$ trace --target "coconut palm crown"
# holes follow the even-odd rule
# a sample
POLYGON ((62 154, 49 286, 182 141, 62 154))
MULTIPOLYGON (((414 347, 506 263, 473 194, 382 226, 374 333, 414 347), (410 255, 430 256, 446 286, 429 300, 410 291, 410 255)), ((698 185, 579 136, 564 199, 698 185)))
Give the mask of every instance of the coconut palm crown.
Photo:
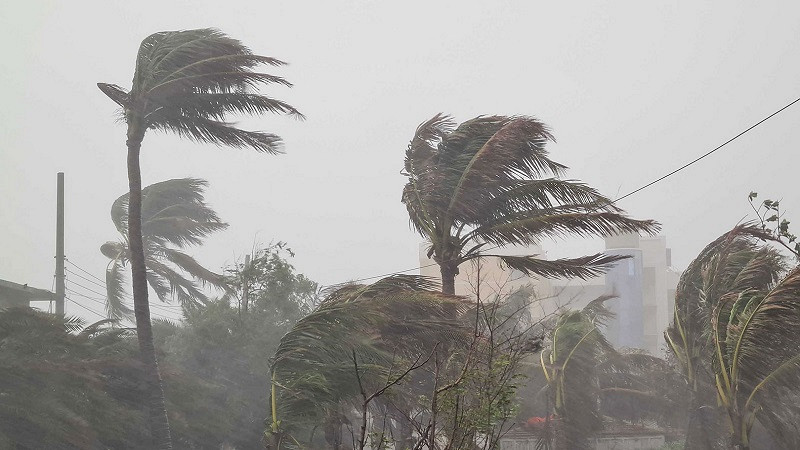
POLYGON ((287 103, 257 93, 255 87, 262 84, 292 85, 283 78, 253 70, 262 65, 280 66, 286 63, 271 57, 255 55, 239 41, 231 38, 214 28, 154 33, 142 42, 138 55, 131 90, 126 90, 114 84, 98 83, 98 87, 123 109, 123 117, 129 127, 128 138, 142 137, 147 129, 176 132, 180 136, 199 141, 234 147, 249 147, 263 152, 274 153, 280 150, 281 138, 274 134, 257 131, 245 131, 223 120, 231 113, 254 115, 269 113, 280 113, 302 118, 302 114, 287 103))
MULTIPOLYGON (((201 288, 207 284, 222 289, 227 288, 224 277, 205 268, 184 251, 186 247, 201 244, 202 240, 214 232, 228 227, 205 202, 204 195, 205 179, 180 178, 156 183, 142 189, 142 227, 148 283, 161 301, 177 300, 184 308, 207 302, 208 298, 201 288)), ((111 218, 121 236, 121 240, 107 242, 101 246, 101 252, 111 260, 106 271, 107 302, 106 309, 110 318, 119 318, 129 316, 131 312, 124 299, 125 288, 123 268, 130 262, 130 247, 128 241, 128 204, 129 194, 119 197, 112 205, 111 218)))
POLYGON ((443 292, 454 294, 454 279, 461 263, 482 256, 495 256, 504 264, 527 275, 589 278, 602 273, 621 257, 601 254, 547 261, 533 255, 511 256, 488 254, 488 249, 512 245, 528 245, 538 243, 542 237, 585 236, 603 236, 621 233, 655 233, 660 227, 655 221, 631 219, 610 200, 586 184, 561 178, 567 168, 549 158, 545 145, 554 138, 544 124, 533 118, 522 116, 480 116, 458 125, 448 116, 439 114, 419 126, 407 149, 403 174, 409 178, 402 195, 402 202, 406 205, 413 229, 432 243, 428 253, 441 267, 443 292))

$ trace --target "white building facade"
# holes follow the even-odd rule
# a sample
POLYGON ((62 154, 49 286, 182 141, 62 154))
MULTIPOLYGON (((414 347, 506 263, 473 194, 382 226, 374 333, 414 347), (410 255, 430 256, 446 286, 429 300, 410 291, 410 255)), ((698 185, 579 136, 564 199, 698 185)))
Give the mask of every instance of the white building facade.
MULTIPOLYGON (((474 298, 480 293, 481 298, 489 299, 499 295, 506 295, 526 285, 532 285, 536 298, 531 307, 534 317, 545 318, 565 309, 579 309, 600 296, 609 295, 616 296, 605 303, 615 316, 606 326, 604 332, 611 343, 618 348, 641 349, 652 355, 663 356, 665 352, 663 333, 671 322, 674 306, 675 291, 681 272, 672 267, 670 250, 666 245, 666 237, 641 237, 635 234, 628 234, 605 239, 606 253, 629 256, 603 276, 584 281, 578 280, 530 278, 516 271, 501 267, 498 261, 486 258, 479 261, 462 264, 455 283, 456 293, 474 298)), ((420 275, 440 278, 439 268, 427 255, 428 244, 420 244, 420 275)), ((532 247, 507 249, 508 254, 536 254, 545 259, 546 255, 540 247, 532 247)))

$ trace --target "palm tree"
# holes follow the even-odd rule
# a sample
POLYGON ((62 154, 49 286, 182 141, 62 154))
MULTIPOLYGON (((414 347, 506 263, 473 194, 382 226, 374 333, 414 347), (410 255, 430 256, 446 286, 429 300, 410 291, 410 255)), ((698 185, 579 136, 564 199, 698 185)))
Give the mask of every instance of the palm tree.
MULTIPOLYGON (((210 233, 227 228, 227 224, 221 221, 214 210, 204 202, 204 189, 208 182, 199 179, 184 178, 164 181, 145 187, 142 191, 142 230, 148 283, 160 300, 166 302, 172 297, 178 300, 185 309, 209 301, 201 289, 201 285, 209 284, 220 289, 228 289, 224 277, 205 269, 193 258, 181 250, 191 245, 199 245, 210 233), (187 274, 192 279, 187 279, 183 273, 187 274)), ((116 242, 107 242, 101 246, 101 252, 110 259, 106 272, 107 303, 106 310, 110 318, 119 318, 129 316, 131 311, 124 301, 124 278, 123 269, 130 260, 130 246, 128 240, 128 205, 129 194, 123 194, 112 204, 111 218, 122 239, 116 242)))
POLYGON ((149 129, 173 132, 196 141, 236 147, 249 147, 261 152, 275 153, 280 150, 281 139, 276 135, 264 132, 242 130, 223 120, 231 113, 255 114, 282 113, 302 117, 296 109, 281 101, 258 94, 255 89, 259 84, 274 83, 291 86, 284 78, 256 71, 260 65, 282 66, 282 61, 269 57, 254 55, 246 46, 214 28, 155 33, 144 39, 139 48, 131 89, 127 90, 112 84, 98 83, 98 87, 122 108, 122 115, 127 125, 128 176, 129 182, 128 226, 134 307, 140 350, 146 368, 151 420, 150 426, 155 448, 171 449, 171 439, 153 341, 148 298, 147 276, 142 237, 142 192, 139 158, 142 140, 149 129))
POLYGON ((459 264, 483 256, 494 256, 507 266, 529 275, 536 274, 547 277, 564 276, 586 278, 601 274, 621 257, 601 254, 549 261, 536 258, 537 255, 509 256, 485 253, 490 249, 510 245, 530 245, 545 237, 559 237, 571 234, 586 236, 634 232, 654 233, 660 228, 655 221, 630 219, 607 198, 581 182, 561 179, 567 167, 550 159, 544 145, 553 138, 543 123, 529 117, 481 116, 467 121, 457 126, 450 117, 439 114, 419 126, 406 151, 404 173, 408 178, 401 200, 407 207, 412 227, 431 243, 428 255, 440 265, 443 292, 453 294, 459 264))
MULTIPOLYGON (((366 391, 374 392, 422 355, 428 354, 435 348, 445 349, 459 343, 466 347, 473 337, 472 304, 458 297, 445 295, 432 291, 436 285, 421 277, 401 275, 383 279, 370 285, 349 285, 329 293, 316 310, 301 320, 282 338, 272 366, 271 427, 272 438, 277 441, 286 433, 296 432, 300 425, 326 422, 333 435, 341 422, 343 404, 349 409, 360 409, 360 384, 366 391), (360 367, 358 384, 354 375, 354 360, 357 356, 360 367)), ((412 403, 420 395, 399 395, 401 402, 410 399, 412 403)))
MULTIPOLYGON (((735 450, 749 450, 752 426, 758 419, 785 448, 796 448, 799 444, 797 421, 800 408, 794 403, 800 382, 800 343, 797 339, 797 331, 800 327, 800 268, 794 270, 776 284, 770 283, 765 290, 754 289, 723 297, 712 317, 711 327, 715 352, 715 384, 731 425, 730 443, 735 450)), ((746 276, 764 279, 773 275, 771 257, 765 252, 749 262, 746 276)))
MULTIPOLYGON (((785 448, 797 448, 797 424, 800 410, 794 402, 798 394, 796 387, 800 381, 800 345, 795 336, 800 323, 800 269, 796 268, 783 277, 786 269, 785 258, 773 247, 760 241, 775 241, 758 226, 744 225, 735 228, 708 246, 692 264, 681 282, 676 300, 675 326, 667 332, 668 342, 684 368, 695 398, 714 404, 720 404, 727 423, 728 446, 738 450, 749 450, 752 427, 759 421, 785 448)), ((703 444, 690 440, 692 430, 706 424, 691 423, 686 448, 703 448, 703 444)), ((709 406, 695 401, 693 408, 709 406)))
MULTIPOLYGON (((614 349, 601 332, 600 327, 611 314, 602 304, 611 297, 601 297, 592 301, 582 310, 566 312, 560 316, 550 334, 547 348, 540 353, 540 364, 547 383, 549 401, 553 411, 554 421, 551 428, 554 447, 559 450, 578 450, 590 448, 588 436, 602 427, 602 417, 599 409, 598 400, 600 392, 598 367, 614 349)), ((539 447, 549 447, 548 439, 543 439, 539 447)))
POLYGON ((717 410, 718 381, 730 384, 724 380, 717 380, 713 361, 719 359, 718 346, 716 340, 719 334, 712 333, 712 319, 731 298, 747 297, 767 291, 778 279, 784 268, 784 263, 775 250, 758 242, 772 238, 759 227, 749 224, 742 224, 724 234, 704 248, 685 270, 677 287, 673 323, 664 334, 671 351, 676 357, 686 379, 690 394, 686 448, 690 450, 722 448, 725 444, 718 439, 723 434, 722 411, 717 410))

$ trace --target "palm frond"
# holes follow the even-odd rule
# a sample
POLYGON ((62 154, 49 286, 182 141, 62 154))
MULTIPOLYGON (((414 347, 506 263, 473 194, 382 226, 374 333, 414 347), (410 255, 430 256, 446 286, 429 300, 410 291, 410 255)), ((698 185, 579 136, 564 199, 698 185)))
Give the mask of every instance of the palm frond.
POLYGON ((453 163, 450 173, 445 173, 451 186, 447 212, 454 217, 462 216, 471 217, 485 213, 483 207, 494 198, 498 181, 507 181, 537 177, 544 175, 560 175, 566 167, 549 159, 545 147, 546 142, 554 139, 543 123, 531 118, 518 117, 488 116, 475 118, 462 124, 443 139, 443 156, 453 163))
POLYGON ((516 214, 503 217, 499 220, 491 221, 476 228, 469 236, 500 245, 510 242, 529 244, 537 243, 542 236, 555 237, 563 237, 574 234, 582 237, 603 236, 630 233, 637 233, 656 234, 661 226, 653 220, 638 220, 629 218, 621 214, 610 212, 593 212, 593 206, 571 205, 543 209, 531 214, 516 214))
POLYGON ((168 115, 168 111, 158 111, 158 117, 151 126, 156 129, 163 131, 174 132, 193 141, 237 148, 249 147, 261 152, 276 154, 282 152, 282 139, 275 134, 255 131, 248 131, 237 128, 232 124, 202 117, 186 117, 178 114, 168 115))
MULTIPOLYGON (((800 268, 792 271, 762 298, 754 297, 750 304, 740 304, 738 310, 733 312, 735 318, 726 331, 736 339, 729 342, 736 344, 730 366, 738 368, 740 372, 736 374, 744 385, 748 387, 748 392, 753 392, 758 384, 769 377, 787 363, 800 356, 800 343, 796 338, 796 333, 800 326, 800 268)), ((796 382, 800 382, 800 363, 795 362, 792 369, 780 369, 794 375, 796 382)))
POLYGON ((96 334, 101 333, 106 329, 108 325, 118 324, 118 319, 104 319, 88 325, 82 330, 80 331, 79 335, 85 337, 90 337, 96 334))
POLYGON ((209 270, 201 266, 195 259, 188 255, 177 250, 166 248, 163 252, 167 260, 171 262, 198 281, 204 285, 208 283, 218 288, 227 288, 227 283, 224 277, 209 270))
POLYGON ((497 185, 497 192, 486 207, 487 212, 493 212, 492 217, 496 219, 508 215, 512 215, 522 210, 533 210, 541 208, 549 208, 561 205, 592 205, 597 210, 613 212, 621 212, 610 199, 602 195, 595 189, 585 184, 575 180, 563 180, 552 177, 551 178, 522 180, 514 179, 497 185))
MULTIPOLYGON (((297 109, 285 102, 265 96, 251 93, 229 92, 231 93, 190 93, 181 95, 171 96, 168 105, 163 105, 162 109, 172 110, 182 116, 191 117, 203 117, 222 121, 228 114, 233 113, 256 115, 269 113, 290 115, 298 119, 304 119, 304 117, 297 109)), ((158 116, 158 111, 153 115, 158 116)))
POLYGON ((125 290, 124 288, 125 278, 123 273, 122 266, 119 259, 114 259, 109 265, 106 270, 106 278, 105 282, 106 288, 106 313, 109 318, 114 319, 130 318, 132 315, 132 311, 128 305, 126 305, 124 295, 125 290))
MULTIPOLYGON (((207 295, 201 291, 196 283, 183 277, 177 272, 168 266, 152 258, 146 258, 146 267, 158 278, 166 281, 169 287, 170 295, 178 301, 183 307, 193 307, 199 304, 207 303, 208 299, 207 295)), ((155 289, 152 282, 150 284, 158 294, 159 290, 155 289)), ((148 275, 148 282, 150 277, 148 275)))
POLYGON ((128 106, 130 101, 130 97, 128 92, 119 86, 113 84, 101 83, 97 83, 98 88, 111 99, 120 106, 124 108, 128 106))
POLYGON ((528 256, 483 255, 497 257, 505 266, 519 271, 526 275, 538 275, 548 278, 554 278, 567 277, 585 279, 596 277, 605 273, 614 267, 615 263, 623 259, 630 258, 626 255, 608 255, 599 253, 582 257, 551 260, 537 259, 536 255, 528 256))
POLYGON ((547 379, 547 392, 554 407, 556 432, 554 438, 561 441, 560 446, 564 448, 577 449, 589 449, 588 437, 601 427, 602 419, 597 400, 600 394, 598 378, 603 362, 616 352, 600 331, 597 319, 602 309, 602 304, 609 298, 601 297, 591 303, 589 309, 566 312, 560 316, 549 336, 547 350, 541 357, 542 368, 547 379))
POLYGON ((168 282, 162 277, 154 271, 148 268, 147 271, 147 281, 149 286, 156 294, 160 301, 165 302, 169 302, 171 293, 171 288, 168 282))

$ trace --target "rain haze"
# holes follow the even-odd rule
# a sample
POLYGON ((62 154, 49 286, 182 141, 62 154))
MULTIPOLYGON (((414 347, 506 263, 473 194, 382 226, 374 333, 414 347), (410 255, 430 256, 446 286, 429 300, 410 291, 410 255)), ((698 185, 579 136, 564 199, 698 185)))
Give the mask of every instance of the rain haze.
POLYGON ((3 66, 0 82, 0 448, 258 448, 533 449, 546 442, 557 450, 603 450, 636 439, 640 450, 765 450, 800 448, 800 265, 800 198, 796 195, 800 142, 800 2, 480 1, 440 2, 48 1, 0 3, 3 66), (56 178, 65 173, 65 275, 56 266, 56 178), (278 135, 283 143, 275 155, 265 134, 245 134, 228 126, 278 135), (507 277, 490 295, 480 274, 507 277), (188 179, 204 180, 205 206, 196 202, 198 185, 188 179), (112 204, 130 189, 131 201, 112 212, 112 204), (140 142, 141 192, 134 175, 140 142), (266 82, 261 69, 291 83, 266 82), (136 231, 136 213, 144 216, 145 230, 136 231), (288 63, 270 66, 258 54, 288 63))
MULTIPOLYGON (((531 115, 549 125, 558 142, 549 146, 554 158, 570 167, 567 177, 583 180, 610 197, 627 193, 698 157, 794 99, 800 91, 800 8, 792 3, 704 2, 661 4, 646 2, 586 2, 579 5, 544 2, 505 2, 385 3, 364 1, 303 3, 207 2, 42 2, 3 4, 1 17, 6 69, 0 75, 3 103, 0 189, 5 193, 0 226, 1 272, 4 277, 47 289, 51 286, 54 242, 56 172, 66 172, 66 257, 101 277, 107 263, 98 246, 117 235, 109 216, 110 203, 127 190, 124 128, 113 105, 95 86, 96 81, 129 86, 139 41, 152 32, 214 26, 242 40, 256 52, 288 61, 289 66, 272 71, 294 83, 294 88, 268 87, 266 93, 290 102, 308 118, 304 122, 276 115, 242 119, 242 127, 276 133, 285 140, 285 154, 276 156, 189 142, 170 134, 148 133, 142 155, 143 185, 172 178, 193 177, 208 179, 207 201, 230 226, 193 253, 208 267, 219 268, 250 250, 255 242, 286 241, 296 253, 295 266, 324 285, 417 267, 420 238, 410 228, 400 193, 405 182, 401 172, 404 152, 418 124, 443 111, 460 122, 482 114, 531 115)), ((700 163, 620 203, 633 217, 658 219, 673 251, 673 264, 683 268, 703 245, 750 213, 747 196, 751 189, 776 198, 791 195, 796 174, 799 108, 791 108, 700 163)), ((598 241, 573 239, 542 242, 549 255, 564 256, 602 249, 598 241)), ((800 212, 800 201, 787 197, 784 210, 800 212)))

